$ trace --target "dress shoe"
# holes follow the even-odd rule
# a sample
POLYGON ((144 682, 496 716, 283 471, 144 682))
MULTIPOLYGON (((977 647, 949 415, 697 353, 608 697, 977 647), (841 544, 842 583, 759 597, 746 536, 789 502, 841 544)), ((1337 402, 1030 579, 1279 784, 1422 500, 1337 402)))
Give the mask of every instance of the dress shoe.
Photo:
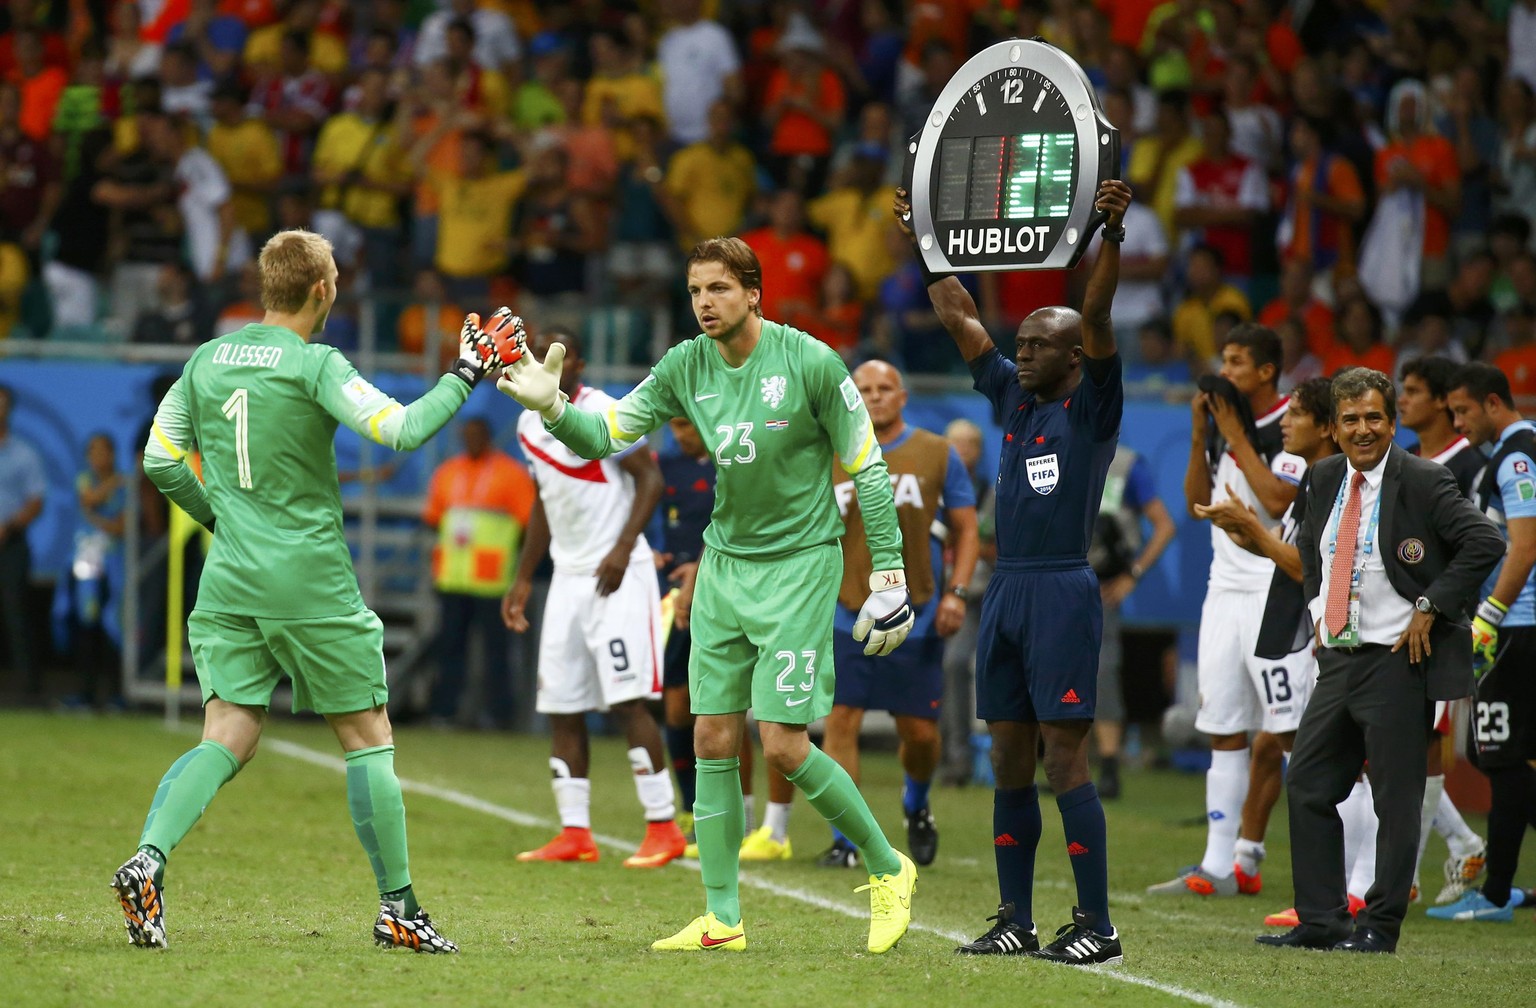
POLYGON ((1282 934, 1263 934, 1256 936, 1255 941, 1260 944, 1282 947, 1328 950, 1338 947, 1341 942, 1340 933, 1312 925, 1303 924, 1297 926, 1282 934))
POLYGON ((1395 942, 1383 933, 1367 927, 1356 928, 1350 936, 1333 946, 1334 950, 1349 952, 1376 953, 1393 953, 1395 949, 1395 942))

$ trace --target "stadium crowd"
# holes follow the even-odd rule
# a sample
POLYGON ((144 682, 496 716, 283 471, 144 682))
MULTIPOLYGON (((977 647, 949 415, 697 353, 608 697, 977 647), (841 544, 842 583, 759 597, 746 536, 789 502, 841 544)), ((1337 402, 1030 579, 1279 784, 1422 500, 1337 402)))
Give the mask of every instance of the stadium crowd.
MULTIPOLYGON (((1529 216, 1536 191, 1536 8, 1524 2, 1316 3, 1298 10, 1275 0, 966 0, 957 3, 691 0, 551 4, 525 0, 12 0, 0 14, 0 335, 194 343, 247 322, 255 311, 252 253, 277 228, 306 225, 333 239, 348 291, 328 338, 353 345, 365 299, 382 348, 420 350, 425 340, 452 336, 463 310, 507 302, 529 318, 580 326, 589 307, 649 309, 679 299, 682 254, 703 236, 740 233, 761 255, 772 313, 831 342, 850 362, 884 356, 911 372, 958 371, 924 295, 919 266, 887 215, 905 140, 968 54, 997 37, 1038 35, 1075 55, 1122 134, 1123 175, 1137 190, 1115 316, 1135 387, 1181 386, 1212 367, 1221 333, 1250 318, 1278 328, 1287 348, 1281 388, 1359 362, 1390 372, 1424 352, 1497 363, 1522 398, 1536 393, 1536 264, 1529 216)), ((975 291, 993 334, 1009 331, 1034 306, 1080 299, 1083 271, 980 276, 975 291)))
MULTIPOLYGON (((963 374, 967 360, 981 389, 991 341, 1006 337, 1042 304, 1096 304, 1077 320, 1093 388, 1113 388, 1082 445, 1109 444, 1120 425, 1117 343, 1134 392, 1181 402, 1203 380, 1194 404, 1185 504, 1213 524, 1213 570, 1200 637, 1201 721, 1212 741, 1206 815, 1212 826, 1204 859, 1149 893, 1227 895, 1256 892, 1269 808, 1279 791, 1248 807, 1295 740, 1300 754, 1305 700, 1286 666, 1260 670, 1283 694, 1258 730, 1246 667, 1270 618, 1277 560, 1233 530, 1261 504, 1272 520, 1291 513, 1304 472, 1335 448, 1343 403, 1369 400, 1384 427, 1396 420, 1394 383, 1433 406, 1402 423, 1440 463, 1512 429, 1530 441, 1518 408, 1536 403, 1536 1, 1376 3, 1340 0, 1298 7, 1269 0, 12 0, 0 15, 0 339, 89 339, 191 347, 252 322, 276 326, 254 255, 275 234, 300 227, 326 236, 340 281, 322 277, 319 322, 340 290, 324 341, 435 355, 472 389, 489 359, 468 357, 480 325, 465 312, 505 303, 535 328, 542 349, 559 334, 574 348, 552 362, 543 426, 526 413, 518 440, 539 461, 582 481, 569 436, 548 434, 580 385, 585 336, 606 314, 628 312, 641 321, 630 347, 593 343, 598 364, 651 361, 648 329, 671 325, 665 340, 694 331, 680 276, 687 251, 738 234, 747 258, 717 261, 743 295, 755 289, 779 331, 805 330, 866 378, 842 386, 852 412, 888 394, 906 402, 900 375, 963 374), (1121 134, 1122 176, 1137 194, 1079 269, 936 279, 923 269, 896 219, 904 148, 955 71, 971 52, 1000 37, 1041 36, 1078 58, 1121 134), (1241 695, 1221 711, 1209 685, 1220 675, 1241 695), (1478 399, 1451 416, 1451 392, 1478 399)), ((486 722, 506 725, 519 699, 510 695, 507 629, 522 632, 533 572, 551 542, 542 479, 496 452, 485 419, 471 420, 458 457, 435 474, 425 523, 434 528, 444 638, 460 638, 430 713, 450 724, 465 705, 468 626, 489 656, 486 722)), ((129 485, 98 435, 75 485, 80 509, 69 571, 59 579, 54 616, 78 662, 68 707, 89 707, 104 690, 116 625, 111 570, 129 485)), ((1084 963, 1119 961, 1118 933, 1109 927, 1099 792, 1087 781, 1080 737, 1045 735, 1072 856, 1096 852, 1068 940, 1084 963)), ((19 588, 29 566, 26 526, 38 518, 43 481, 32 449, 8 433, 13 393, 0 384, 0 589, 4 589, 9 649, 24 686, 39 693, 19 588)), ((1400 827, 1390 864, 1334 887, 1369 909, 1353 934, 1309 931, 1300 883, 1295 932, 1266 943, 1392 952, 1407 900, 1419 898, 1410 830, 1400 827)), ((1174 534, 1133 453, 1119 456, 1116 496, 1134 482, 1117 561, 1087 588, 1115 609, 1174 534)), ((626 722, 648 839, 627 865, 664 865, 686 847, 650 713, 626 722)), ((557 721, 551 765, 564 834, 591 831, 579 795, 585 776, 586 695, 537 709, 557 721)), ((1503 920, 1527 896, 1506 892, 1524 823, 1475 837, 1446 864, 1459 906, 1485 861, 1498 862, 1493 900, 1466 912, 1503 920)), ((633 454, 652 494, 626 500, 624 531, 598 571, 608 595, 630 564, 649 575, 650 549, 636 540, 665 491, 648 450, 633 454)), ((821 862, 851 866, 861 849, 876 885, 916 881, 876 828, 856 823, 821 862)), ((961 628, 973 581, 955 551, 923 549, 934 508, 915 527, 914 548, 951 574, 949 632, 961 628)), ((1010 742, 1023 757, 993 754, 999 793, 1034 804, 1033 735, 1010 742)), ((1337 655, 1385 643, 1331 614, 1315 638, 1266 662, 1337 648, 1337 655)), ((903 795, 910 847, 937 851, 923 760, 903 795)), ((654 948, 742 938, 735 897, 654 948)), ((1010 954, 1022 939, 1001 860, 998 926, 961 951, 1010 954)), ((828 793, 797 778, 823 758, 763 739, 769 763, 815 799, 828 793)), ((1432 598, 1400 599, 1378 583, 1369 596, 1424 632, 1439 613, 1432 598)), ((1483 663, 1490 668, 1509 599, 1479 606, 1483 663)), ((734 773, 739 737, 714 737, 699 771, 734 773)), ((1118 731, 1098 738, 1105 797, 1118 794, 1118 731)), ((969 477, 949 440, 926 434, 936 462, 962 488, 969 477)), ((789 857, 787 798, 758 839, 778 845, 763 860, 789 857)), ((697 736, 668 723, 667 757, 691 767, 697 736)), ((382 919, 417 907, 380 873, 382 919)), ((1502 777, 1505 811, 1524 808, 1531 774, 1502 777)), ((560 838, 520 860, 593 860, 560 838)), ((986 550, 1031 525, 981 519, 986 550)), ((1478 512, 1461 501, 1492 565, 1499 550, 1478 512)), ((148 450, 179 464, 183 450, 156 429, 148 450)), ((1525 648, 1529 572, 1510 629, 1525 648)), ((608 635, 615 675, 629 670, 631 647, 608 635)), ((1419 856, 1445 781, 1421 807, 1419 856)), ((1392 766, 1417 784, 1416 739, 1392 766)), ((1354 768, 1314 801, 1325 819, 1354 768)), ((996 409, 1016 390, 999 359, 996 409)), ((140 847, 161 860, 181 835, 140 847)), ((1113 205, 1131 200, 1120 181, 1104 182, 1113 205)), ((870 950, 886 950, 878 905, 870 950)), ((1095 402, 1074 380, 1054 391, 1095 402)))

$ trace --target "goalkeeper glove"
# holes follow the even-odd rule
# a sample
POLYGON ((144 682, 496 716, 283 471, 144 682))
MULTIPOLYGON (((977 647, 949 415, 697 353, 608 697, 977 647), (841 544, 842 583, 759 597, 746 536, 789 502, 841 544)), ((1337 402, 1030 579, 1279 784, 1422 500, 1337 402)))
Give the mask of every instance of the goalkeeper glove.
POLYGON ((867 641, 864 651, 864 655, 887 655, 904 641, 915 623, 915 614, 902 570, 876 571, 870 578, 871 594, 859 611, 853 630, 853 636, 856 641, 867 641))
POLYGON ((459 378, 472 388, 494 365, 496 348, 493 339, 482 329, 480 316, 476 313, 470 313, 464 318, 459 341, 459 356, 447 372, 459 378))
POLYGON ((526 353, 527 332, 522 318, 512 313, 510 308, 503 306, 488 319, 483 327, 485 335, 490 339, 495 356, 494 366, 503 367, 513 364, 526 353))
POLYGON ((1473 647, 1473 671, 1475 679, 1480 679, 1494 664, 1500 626, 1509 608, 1490 595, 1478 607, 1471 627, 1473 647))
POLYGON ((565 355, 564 344, 552 343, 543 362, 537 361, 531 352, 523 352, 503 369, 502 377, 497 381, 497 388, 530 410, 540 413, 546 422, 554 423, 563 411, 566 398, 559 388, 565 355))

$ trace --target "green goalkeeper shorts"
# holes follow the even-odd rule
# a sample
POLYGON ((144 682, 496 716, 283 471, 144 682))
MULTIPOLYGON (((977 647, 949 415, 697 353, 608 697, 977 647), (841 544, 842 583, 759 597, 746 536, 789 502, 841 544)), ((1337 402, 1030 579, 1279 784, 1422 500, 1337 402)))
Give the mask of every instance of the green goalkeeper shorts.
POLYGON ((707 549, 700 563, 690 618, 692 646, 689 662, 690 704, 694 714, 736 713, 751 708, 758 721, 805 725, 830 713, 834 694, 833 617, 842 574, 842 553, 837 543, 810 547, 780 559, 743 559, 707 549))
POLYGON ((311 619, 274 619, 226 614, 195 609, 188 617, 188 636, 205 703, 213 696, 234 704, 267 708, 282 674, 287 671, 293 683, 292 710, 336 714, 367 710, 387 703, 388 697, 382 649, 382 623, 371 610, 311 619))

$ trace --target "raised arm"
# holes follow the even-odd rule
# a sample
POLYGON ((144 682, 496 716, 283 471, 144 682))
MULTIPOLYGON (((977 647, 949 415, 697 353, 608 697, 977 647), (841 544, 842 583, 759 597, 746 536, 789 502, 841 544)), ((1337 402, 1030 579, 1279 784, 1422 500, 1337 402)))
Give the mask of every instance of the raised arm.
POLYGON ((668 383, 670 351, 640 384, 600 414, 574 407, 558 388, 566 350, 561 343, 553 343, 540 363, 530 349, 505 369, 496 387, 525 407, 540 414, 548 431, 573 451, 585 459, 599 459, 623 450, 673 417, 686 415, 668 383))
POLYGON ((1279 477, 1252 445, 1235 408, 1226 400, 1220 397, 1209 397, 1208 407, 1231 453, 1248 483, 1270 518, 1279 518, 1295 498, 1298 484, 1279 477))
MULTIPOLYGON (((996 347, 982 322, 975 301, 957 278, 952 275, 930 275, 924 266, 924 276, 930 300, 939 319, 959 350, 963 359, 968 363, 996 347)), ((897 224, 910 241, 916 239, 910 225, 911 209, 907 190, 897 188, 893 208, 897 224)), ((918 261, 922 263, 920 250, 918 261)))
POLYGON ((1205 446, 1209 398, 1205 392, 1197 392, 1191 401, 1192 437, 1184 482, 1187 513, 1193 518, 1202 518, 1195 508, 1211 504, 1212 476, 1205 446))
POLYGON ((402 404, 361 377, 338 351, 322 369, 315 391, 316 401, 335 419, 361 436, 394 450, 414 450, 439 431, 467 400, 472 387, 470 381, 454 373, 444 374, 432 389, 408 405, 402 404))
POLYGON ((1108 358, 1117 352, 1111 321, 1111 306, 1118 283, 1120 262, 1120 245, 1124 238, 1124 216, 1131 199, 1131 190, 1122 180, 1110 179, 1101 184, 1095 203, 1095 209, 1109 214, 1104 226, 1104 239, 1087 284, 1082 305, 1082 342, 1084 356, 1091 358, 1108 358))

